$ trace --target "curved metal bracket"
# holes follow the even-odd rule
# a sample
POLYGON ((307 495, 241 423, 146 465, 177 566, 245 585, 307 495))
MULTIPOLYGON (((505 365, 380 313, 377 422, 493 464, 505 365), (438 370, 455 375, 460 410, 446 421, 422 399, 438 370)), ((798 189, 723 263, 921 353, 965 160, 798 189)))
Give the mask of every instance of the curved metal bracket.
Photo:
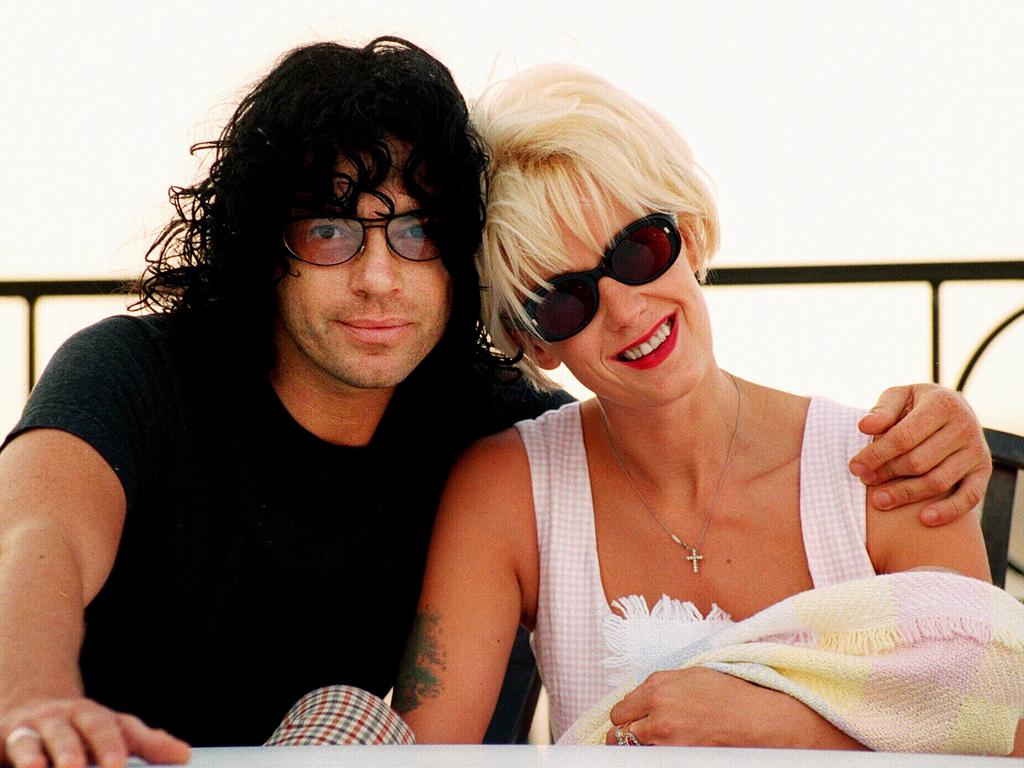
POLYGON ((995 339, 1014 322, 1018 319, 1024 316, 1024 306, 1012 313, 991 331, 978 346, 965 366, 956 386, 956 390, 962 392, 974 368, 980 359, 982 355, 995 339))

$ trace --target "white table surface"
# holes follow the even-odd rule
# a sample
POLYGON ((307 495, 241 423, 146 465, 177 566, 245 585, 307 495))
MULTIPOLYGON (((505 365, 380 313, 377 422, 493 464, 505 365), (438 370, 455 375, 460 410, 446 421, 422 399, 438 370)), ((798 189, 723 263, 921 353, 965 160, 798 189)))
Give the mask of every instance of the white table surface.
POLYGON ((763 750, 728 748, 643 748, 520 746, 345 746, 341 747, 284 747, 216 748, 194 749, 190 767, 195 768, 471 768, 477 766, 491 768, 621 768, 756 768, 777 766, 781 768, 865 768, 887 766, 898 768, 946 768, 1020 765, 1024 762, 1005 758, 797 750, 763 750))

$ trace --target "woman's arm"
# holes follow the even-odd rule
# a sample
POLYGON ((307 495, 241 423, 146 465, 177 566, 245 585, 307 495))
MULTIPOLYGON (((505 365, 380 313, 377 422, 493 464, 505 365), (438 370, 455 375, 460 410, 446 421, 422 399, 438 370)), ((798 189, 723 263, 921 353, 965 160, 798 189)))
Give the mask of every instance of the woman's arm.
POLYGON ((510 430, 477 443, 456 463, 446 486, 435 525, 416 622, 401 666, 392 704, 412 728, 419 743, 481 742, 493 712, 524 605, 524 587, 534 590, 527 602, 535 602, 536 577, 522 576, 536 571, 536 536, 528 460, 518 432, 510 430))
MULTIPOLYGON (((609 713, 613 726, 626 727, 643 745, 718 746, 847 750, 867 749, 800 701, 784 693, 762 687, 724 673, 700 667, 654 673, 613 707, 609 713)), ((611 729, 606 736, 606 744, 616 744, 615 731, 611 729)))
POLYGON ((977 513, 965 514, 945 525, 937 527, 925 527, 918 523, 919 514, 930 502, 911 504, 894 511, 882 512, 872 503, 872 494, 868 492, 866 516, 867 546, 868 554, 877 573, 890 573, 918 569, 946 569, 991 583, 991 577, 984 541, 977 513))

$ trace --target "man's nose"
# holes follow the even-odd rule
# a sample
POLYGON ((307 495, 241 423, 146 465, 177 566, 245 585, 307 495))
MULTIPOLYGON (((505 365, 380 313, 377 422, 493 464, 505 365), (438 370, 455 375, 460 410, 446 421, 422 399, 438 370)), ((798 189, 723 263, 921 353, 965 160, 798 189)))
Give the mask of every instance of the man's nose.
POLYGON ((379 295, 394 292, 400 287, 400 258, 392 252, 387 241, 385 230, 382 226, 371 226, 366 228, 362 251, 353 259, 352 286, 354 291, 369 295, 379 295))

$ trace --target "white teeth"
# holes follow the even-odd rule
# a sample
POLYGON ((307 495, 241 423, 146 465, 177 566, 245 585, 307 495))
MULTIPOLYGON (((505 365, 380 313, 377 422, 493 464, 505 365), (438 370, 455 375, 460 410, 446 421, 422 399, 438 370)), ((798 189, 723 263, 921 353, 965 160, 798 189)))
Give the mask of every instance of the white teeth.
POLYGON ((623 352, 621 356, 630 361, 636 360, 649 354, 659 347, 670 334, 672 327, 671 318, 661 325, 650 338, 638 345, 623 352))

